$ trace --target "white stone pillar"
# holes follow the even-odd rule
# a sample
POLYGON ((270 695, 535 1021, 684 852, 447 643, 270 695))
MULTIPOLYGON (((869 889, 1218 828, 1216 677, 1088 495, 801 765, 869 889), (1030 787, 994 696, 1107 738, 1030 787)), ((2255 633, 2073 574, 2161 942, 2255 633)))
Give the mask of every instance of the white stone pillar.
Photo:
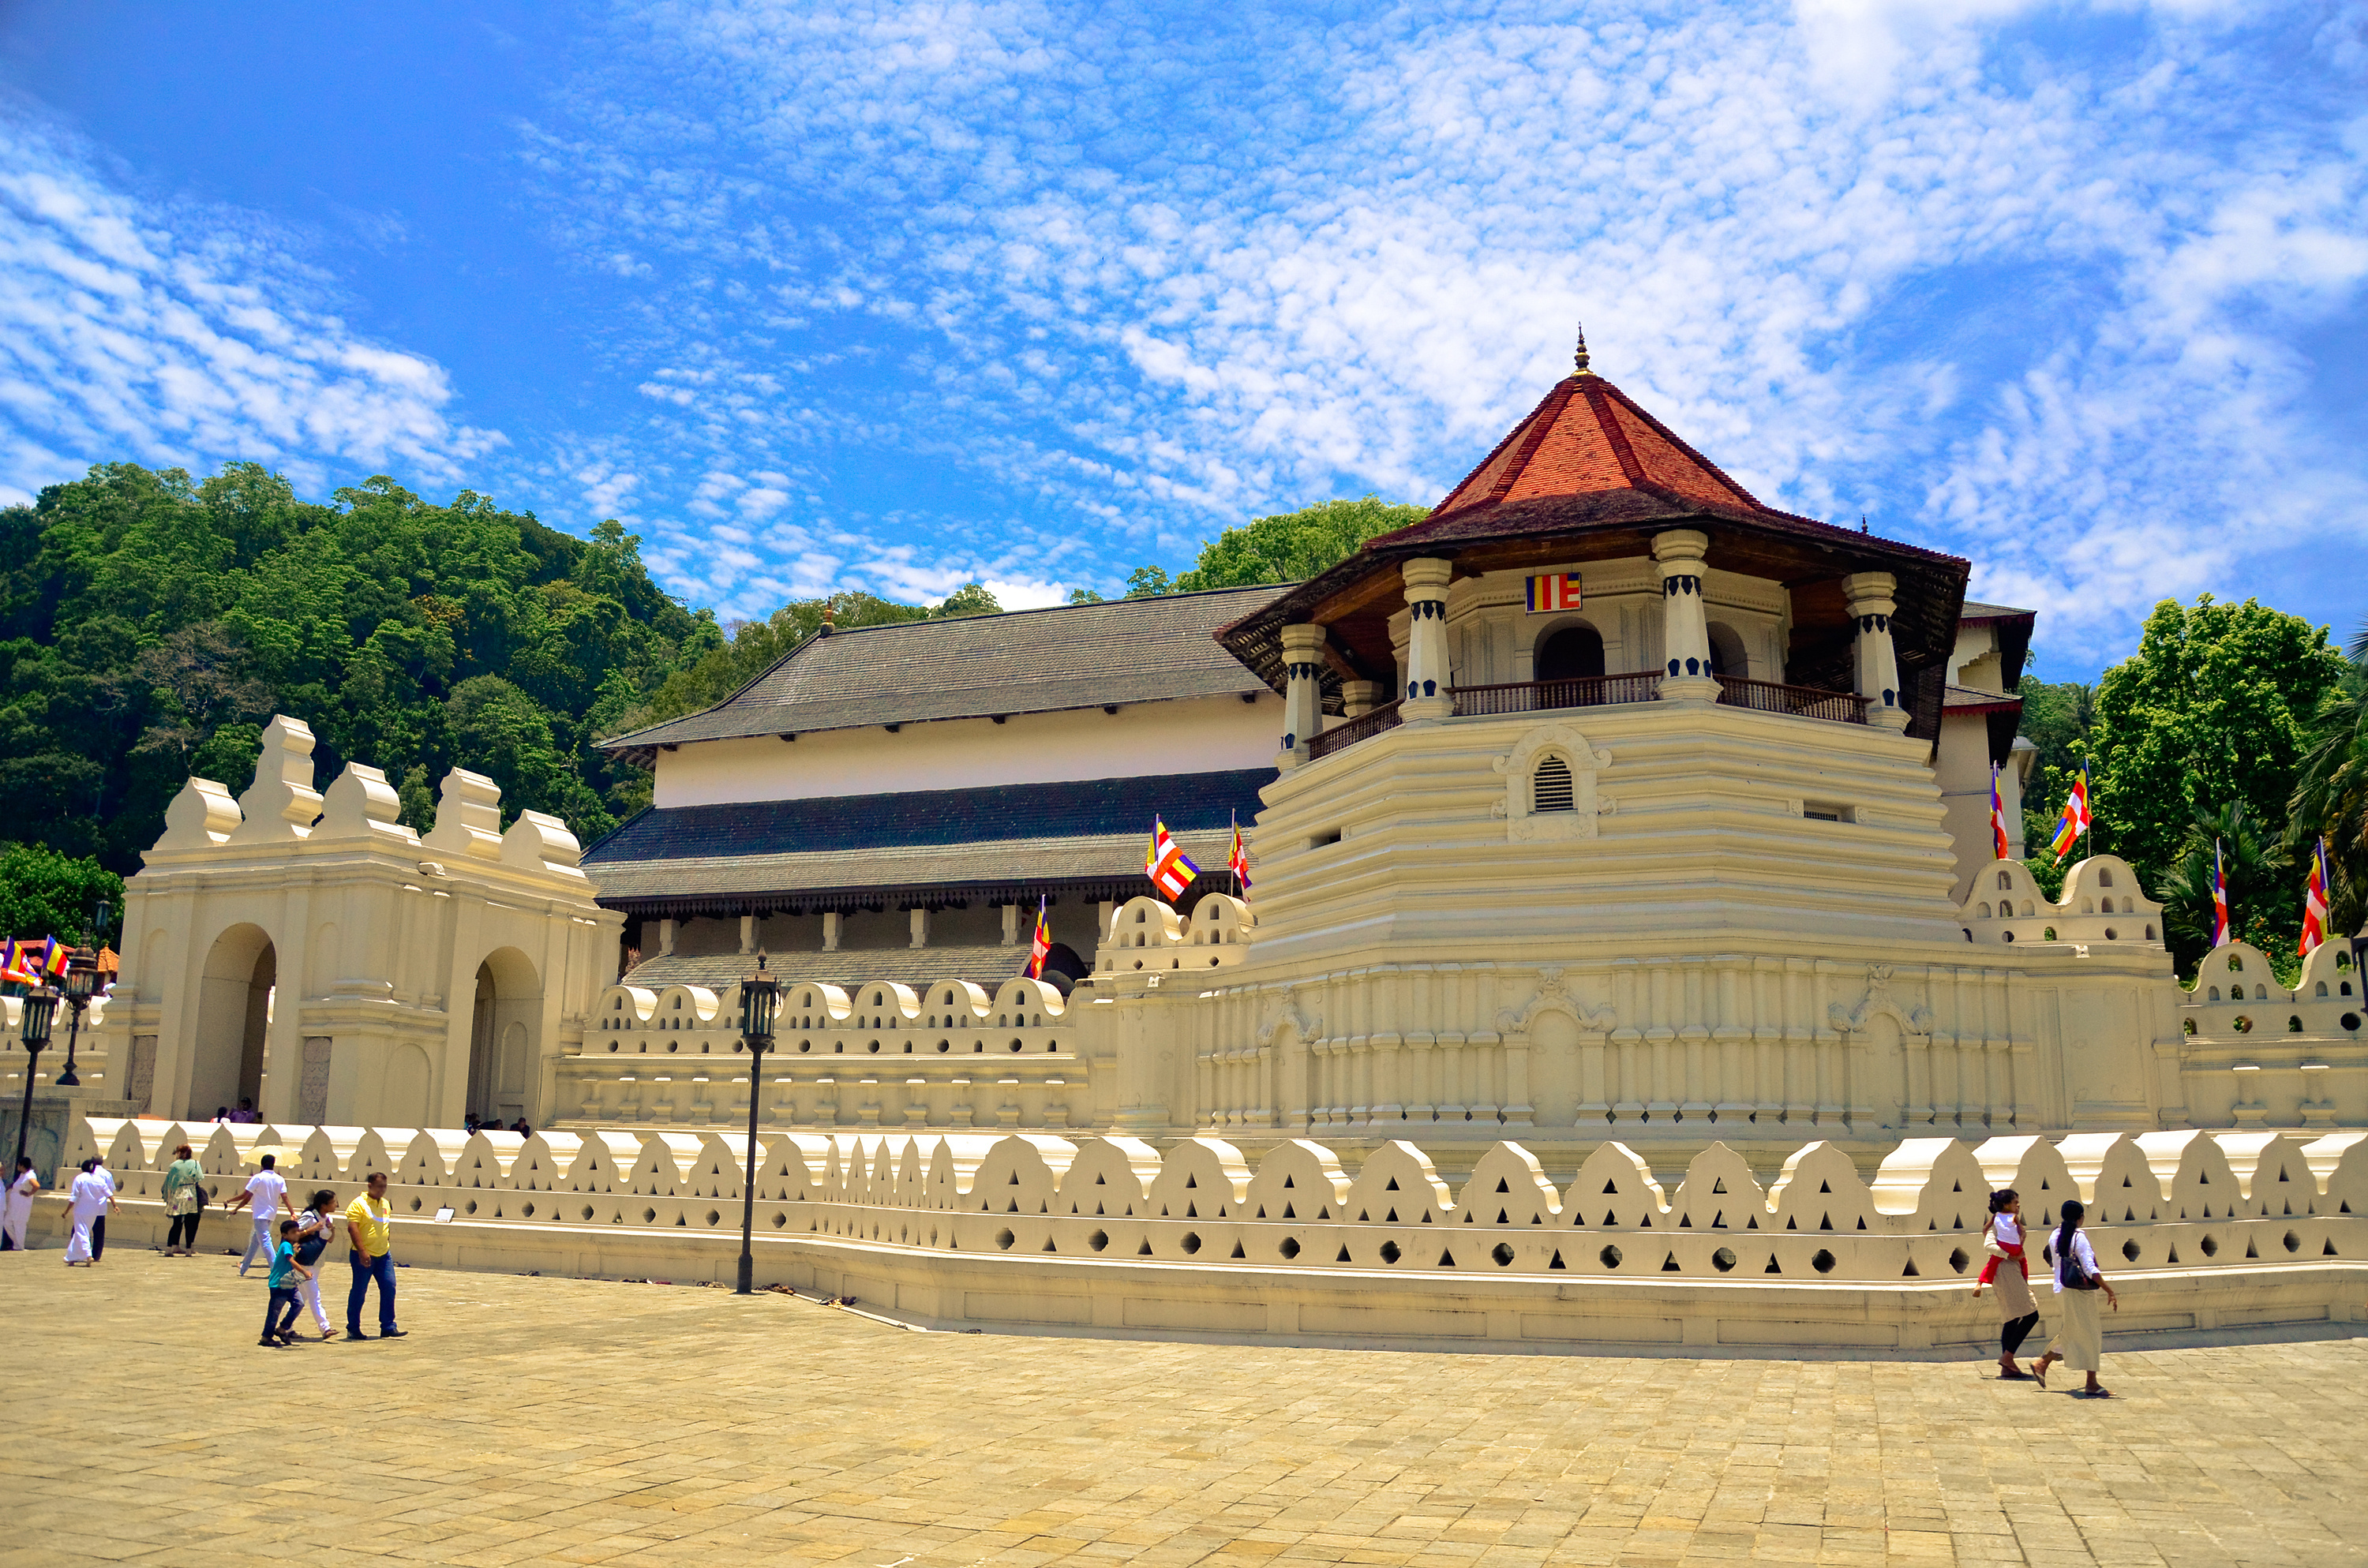
POLYGON ((751 955, 756 951, 757 918, 752 915, 744 915, 739 917, 740 934, 739 952, 743 955, 751 955))
POLYGON ((1363 680, 1343 680, 1339 688, 1343 699, 1345 716, 1351 720, 1363 716, 1386 700, 1383 682, 1363 680))
POLYGON ((1296 767, 1308 759, 1307 745, 1322 729, 1321 693, 1322 654, 1326 629, 1317 624, 1285 625, 1281 633, 1286 678, 1283 733, 1281 744, 1283 767, 1296 767))
POLYGON ((1696 530, 1676 528, 1654 536, 1653 555, 1661 575, 1664 598, 1664 667, 1657 695, 1664 700, 1713 702, 1721 692, 1711 672, 1710 648, 1702 591, 1707 535, 1696 530))
POLYGON ((1856 622, 1855 669, 1857 693, 1869 701, 1869 723, 1903 732, 1910 719, 1904 706, 1890 621, 1896 610, 1896 578, 1887 573, 1863 573, 1848 575, 1842 582, 1850 614, 1856 622))
POLYGON ((678 923, 671 917, 662 919, 659 924, 660 952, 661 956, 672 956, 675 949, 678 923))
POLYGON ((1001 946, 1012 947, 1017 945, 1020 906, 1016 903, 1001 905, 1001 946))
POLYGON ((823 950, 826 952, 838 950, 840 947, 843 921, 843 914, 835 910, 823 912, 823 950))
POLYGON ((916 905, 907 912, 910 936, 909 947, 913 949, 923 949, 928 945, 930 913, 925 906, 916 905))
POLYGON ((1410 722, 1452 715, 1451 674, 1447 630, 1447 592, 1452 568, 1451 561, 1436 558, 1418 558, 1403 562, 1401 572, 1410 619, 1407 650, 1407 685, 1401 713, 1410 722))

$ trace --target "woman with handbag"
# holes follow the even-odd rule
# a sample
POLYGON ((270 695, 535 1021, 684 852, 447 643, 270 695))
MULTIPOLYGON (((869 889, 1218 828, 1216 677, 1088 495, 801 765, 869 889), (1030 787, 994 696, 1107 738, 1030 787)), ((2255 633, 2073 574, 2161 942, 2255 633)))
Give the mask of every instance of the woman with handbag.
POLYGON ((2085 1217, 2085 1206, 2078 1199, 2068 1199, 2062 1205, 2062 1221, 2052 1242, 2055 1288, 2063 1312, 2063 1325, 2032 1372, 2044 1390, 2049 1366, 2060 1360, 2072 1369, 2086 1372, 2085 1394, 2090 1397, 2112 1397, 2099 1381, 2102 1333, 2097 1301, 2100 1292, 2117 1312, 2118 1297, 2099 1271, 2093 1248, 2079 1228, 2085 1217))
POLYGON ((321 1297, 318 1261, 336 1232, 339 1217, 336 1196, 333 1189, 319 1189, 313 1194, 305 1212, 296 1221, 294 1258, 309 1272, 300 1276, 298 1287, 299 1301, 310 1310, 324 1342, 334 1337, 335 1331, 325 1312, 321 1297))
POLYGON ((2015 1354, 2038 1323, 2040 1313, 2030 1290, 2019 1194, 2011 1188, 1993 1192, 1989 1201, 1990 1216, 1986 1222, 1987 1250, 1990 1255, 1973 1291, 1977 1300, 1985 1287, 1994 1284, 2001 1318, 2000 1380, 2023 1381, 2032 1376, 2016 1366, 2015 1354))
POLYGON ((193 1256, 199 1223, 207 1195, 202 1183, 203 1173, 188 1143, 176 1147, 173 1163, 167 1166, 163 1182, 164 1207, 171 1221, 165 1256, 193 1256))

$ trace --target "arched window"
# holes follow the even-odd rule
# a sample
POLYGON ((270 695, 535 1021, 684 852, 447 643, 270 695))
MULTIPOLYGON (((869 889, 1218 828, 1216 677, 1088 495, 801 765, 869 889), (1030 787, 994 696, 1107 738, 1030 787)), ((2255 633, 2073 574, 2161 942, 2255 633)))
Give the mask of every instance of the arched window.
POLYGON ((1535 679, 1545 681, 1601 677, 1605 673, 1605 651, 1601 637, 1592 627, 1580 623, 1563 627, 1547 637, 1536 649, 1534 663, 1535 679))
POLYGON ((2232 954, 2227 958, 2226 966, 2231 972, 2241 972, 2244 966, 2240 956, 2232 954))
POLYGON ((2002 891, 2009 890, 2011 886, 2011 877, 2009 872, 2000 871, 1998 875, 1998 887, 2002 891))
POLYGON ((2216 1002, 2221 1000, 2220 989, 2216 986, 2208 987, 2208 1001, 2216 1002))
POLYGON ((1569 763, 1560 756, 1549 754, 1541 758, 1534 770, 1532 778, 1532 810, 1537 812, 1569 812, 1575 809, 1573 778, 1569 763))
POLYGON ((2112 887, 2113 883, 2112 876, 2109 868, 2100 868, 2100 887, 2112 887))
POLYGON ((1706 628, 1711 653, 1711 674, 1748 678, 1749 669, 1744 643, 1739 634, 1725 623, 1713 621, 1706 628))

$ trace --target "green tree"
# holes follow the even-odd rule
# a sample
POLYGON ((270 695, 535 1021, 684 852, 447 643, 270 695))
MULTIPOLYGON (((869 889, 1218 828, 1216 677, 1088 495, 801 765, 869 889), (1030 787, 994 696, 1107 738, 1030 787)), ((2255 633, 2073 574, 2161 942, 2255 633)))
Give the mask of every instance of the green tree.
POLYGON ((1258 517, 1204 542, 1195 564, 1170 582, 1164 569, 1154 566, 1140 567, 1129 579, 1129 597, 1305 580, 1347 558, 1370 538, 1422 520, 1429 509, 1418 506, 1383 503, 1371 493, 1361 498, 1327 500, 1288 513, 1258 517))
POLYGON ((0 936, 29 939, 54 937, 63 943, 80 943, 91 930, 96 908, 103 900, 108 907, 104 925, 110 939, 120 931, 123 897, 123 880, 88 857, 70 858, 37 846, 12 843, 0 845, 0 936))
POLYGON ((2232 801, 2194 819, 2187 828, 2175 860, 2156 879, 2155 892, 2163 903, 2167 941, 2178 970, 2190 970, 2210 950, 2216 920, 2214 895, 2215 862, 2225 881, 2234 939, 2250 942, 2267 954, 2283 980, 2290 984, 2300 968, 2296 947, 2300 925, 2299 899, 2282 896, 2292 892, 2292 861, 2277 839, 2274 824, 2261 824, 2241 802, 2232 801))
MULTIPOLYGON (((2341 681, 2346 663, 2328 642, 2326 630, 2250 601, 2224 605, 2204 595, 2192 607, 2166 600, 2147 618, 2136 654, 2103 673, 2090 733, 2096 847, 2132 861, 2146 888, 2158 890, 2190 850, 2196 824, 2214 820, 2226 807, 2242 806, 2246 822, 2271 843, 2280 840, 2319 704, 2341 681)), ((2248 889, 2245 898, 2280 896, 2248 889)))
POLYGON ((2318 837, 2326 838, 2333 885, 2330 890, 2330 936, 2349 936, 2368 924, 2368 620, 2347 648, 2352 661, 2340 686, 2324 698, 2315 718, 2312 745, 2299 767, 2288 828, 2288 848, 2304 864, 2318 837))
POLYGON ((402 781, 406 820, 421 817, 428 786, 486 734, 512 743, 504 807, 553 812, 589 839, 648 797, 648 774, 593 748, 623 712, 723 641, 712 619, 672 601, 647 577, 634 538, 613 521, 577 540, 467 490, 439 506, 377 475, 323 502, 303 501, 283 478, 254 463, 232 463, 208 479, 117 462, 42 492, 33 506, 0 509, 0 808, 17 835, 127 872, 160 830, 164 807, 192 770, 238 790, 251 774, 260 724, 276 710, 305 719, 317 735, 316 768, 324 782, 348 756, 370 761, 402 781))

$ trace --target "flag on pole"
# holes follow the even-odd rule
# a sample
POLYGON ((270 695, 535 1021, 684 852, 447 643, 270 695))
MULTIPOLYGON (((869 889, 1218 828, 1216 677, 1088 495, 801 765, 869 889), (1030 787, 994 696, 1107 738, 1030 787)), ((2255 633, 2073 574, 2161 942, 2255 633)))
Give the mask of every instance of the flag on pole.
POLYGON ((0 983, 16 983, 30 986, 40 983, 40 977, 34 968, 28 949, 28 945, 9 938, 0 949, 0 983))
POLYGON ((1047 912, 1047 897, 1040 894, 1040 907, 1038 919, 1035 925, 1026 972, 1027 978, 1041 979, 1052 945, 1047 912))
POLYGON ((63 975, 66 969, 71 949, 60 945, 53 936, 47 939, 40 968, 46 978, 63 975))
POLYGON ((2215 949, 2227 944, 2232 938, 2221 841, 2215 838, 2213 893, 2214 918, 2213 945, 2215 949))
POLYGON ((1575 610, 1581 608, 1582 598, 1581 575, 1578 572, 1542 575, 1531 575, 1526 578, 1526 600, 1528 613, 1539 613, 1575 610))
POLYGON ((2328 916, 2330 881, 2325 839, 2322 835, 2314 847, 2306 884, 2305 911, 2300 941, 2300 955, 2306 958, 2325 941, 2328 916))
POLYGON ((1990 793, 1990 818, 1993 834, 1994 859, 2002 860, 2009 858, 2009 843, 1999 786, 1999 770, 1995 761, 1992 766, 1992 786, 1990 793))
POLYGON ((1246 898, 1251 885, 1248 864, 1244 840, 1236 817, 1234 822, 1231 846, 1228 858, 1228 868, 1234 879, 1236 896, 1246 898))
POLYGON ((2082 835, 2089 832, 2092 824, 2089 795, 2089 764, 2084 760, 2062 811, 2051 846, 2053 852, 2060 858, 2066 855, 2082 835))
POLYGON ((1146 875, 1171 903, 1181 896, 1200 874, 1199 868, 1186 857, 1156 815, 1146 858, 1146 875))

